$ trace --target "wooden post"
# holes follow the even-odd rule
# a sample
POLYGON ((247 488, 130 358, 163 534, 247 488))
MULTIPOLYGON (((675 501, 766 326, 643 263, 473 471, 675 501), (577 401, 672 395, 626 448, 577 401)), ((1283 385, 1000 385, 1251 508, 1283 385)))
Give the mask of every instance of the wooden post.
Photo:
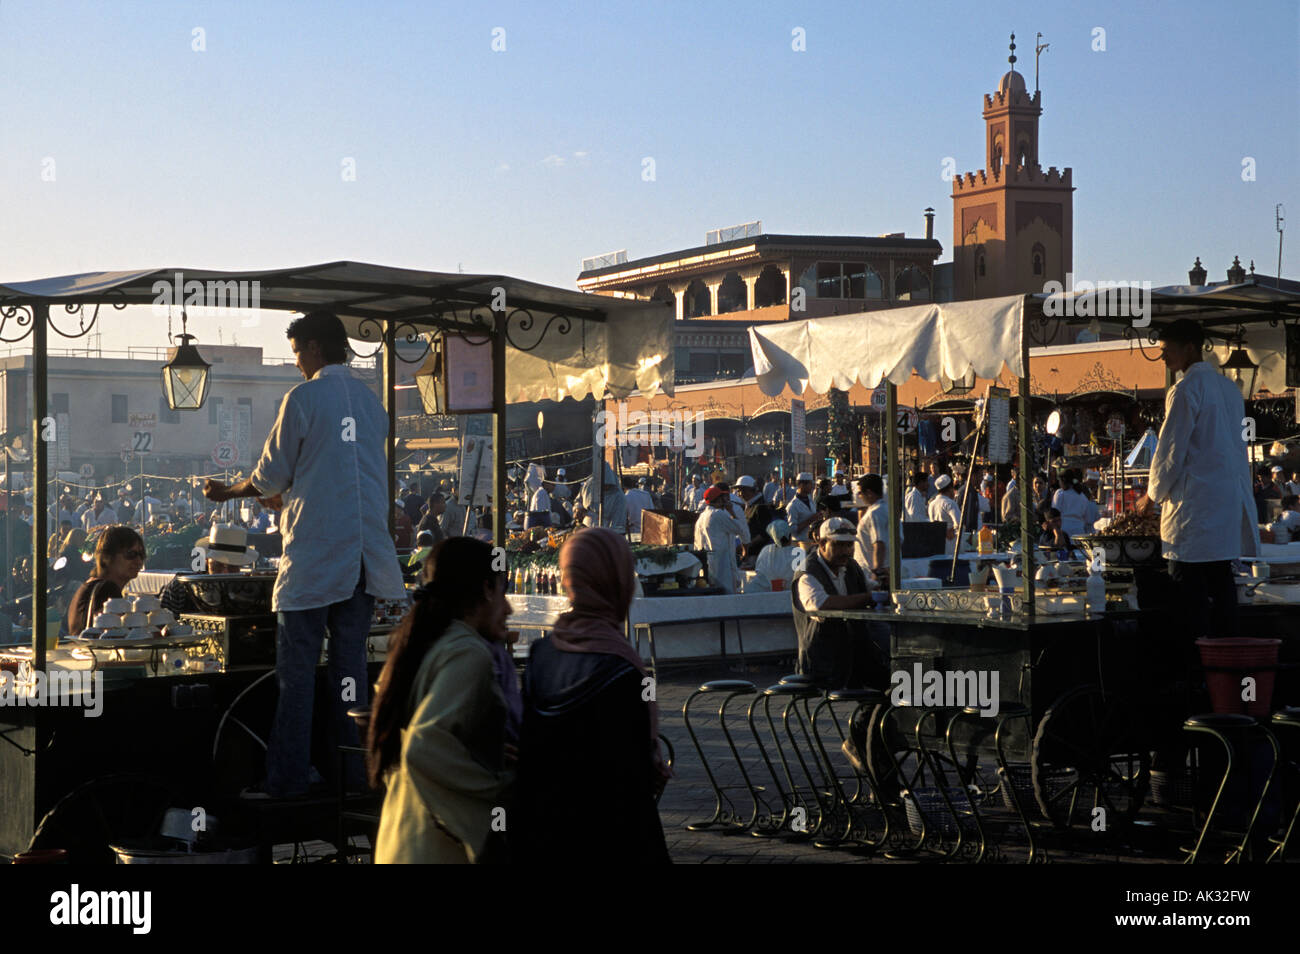
MULTIPOLYGON (((33 466, 32 486, 33 494, 32 551, 32 608, 33 666, 36 671, 42 672, 46 669, 47 545, 48 513, 45 500, 48 490, 48 443, 42 439, 42 424, 47 414, 48 352, 48 303, 33 304, 33 323, 32 428, 31 451, 33 466)), ((9 497, 9 506, 13 507, 13 498, 9 497)))
POLYGON ((901 513, 901 499, 899 478, 896 386, 891 382, 886 381, 886 468, 888 484, 889 539, 889 569, 891 590, 897 590, 901 584, 901 543, 899 536, 901 513))

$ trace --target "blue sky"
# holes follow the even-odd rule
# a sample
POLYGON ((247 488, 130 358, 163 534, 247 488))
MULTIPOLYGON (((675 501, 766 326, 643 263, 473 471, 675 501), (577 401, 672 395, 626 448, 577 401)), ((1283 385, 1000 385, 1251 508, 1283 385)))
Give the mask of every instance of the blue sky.
MULTIPOLYGON (((0 281, 120 266, 275 267, 346 258, 429 269, 501 272, 572 288, 582 257, 625 247, 633 258, 703 243, 705 230, 760 218, 768 232, 920 235, 924 207, 937 209, 936 233, 951 260, 951 188, 940 176, 945 156, 963 172, 983 166, 981 102, 1007 68, 1007 34, 1016 31, 1020 69, 1032 88, 1034 33, 1043 32, 1041 162, 1075 170, 1075 272, 1082 277, 1179 282, 1197 254, 1217 280, 1236 254, 1272 274, 1278 255, 1273 206, 1282 201, 1293 219, 1282 272, 1300 277, 1300 1, 1258 3, 980 3, 599 3, 205 2, 0 0, 0 223, 0 281), (1255 182, 1241 179, 1244 157, 1255 159, 1255 182), (505 51, 492 50, 494 28, 504 28, 505 51), (806 51, 791 49, 794 29, 804 30, 806 51), (1105 52, 1092 50, 1096 27, 1105 30, 1105 52), (355 159, 356 181, 341 176, 346 158, 355 159), (641 177, 646 157, 654 159, 654 181, 641 177), (206 51, 192 49, 201 28, 206 51), (41 179, 53 158, 54 182, 41 179)), ((289 354, 277 322, 245 329, 232 317, 221 333, 289 354)), ((119 324, 105 330, 104 347, 164 342, 165 332, 119 324)))

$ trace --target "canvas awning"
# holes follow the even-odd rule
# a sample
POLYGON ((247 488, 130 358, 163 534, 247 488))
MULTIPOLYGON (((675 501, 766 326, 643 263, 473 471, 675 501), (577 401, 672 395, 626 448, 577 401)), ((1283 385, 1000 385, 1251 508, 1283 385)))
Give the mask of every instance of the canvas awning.
POLYGON ((906 382, 914 372, 926 380, 960 379, 972 370, 980 378, 995 379, 1005 366, 1016 378, 1024 375, 1022 341, 1025 296, 1018 295, 1001 298, 906 307, 812 319, 751 328, 749 334, 757 380, 764 394, 778 395, 786 386, 799 395, 807 387, 820 394, 832 388, 847 390, 856 382, 872 389, 885 378, 897 385, 906 382))
MULTIPOLYGON (((227 300, 257 283, 257 304, 260 309, 299 312, 326 307, 341 316, 351 338, 370 345, 357 350, 372 351, 382 340, 381 322, 397 322, 402 336, 450 326, 460 328, 473 339, 492 324, 498 307, 507 315, 507 401, 514 402, 545 399, 625 397, 632 391, 673 393, 673 310, 667 306, 561 289, 506 276, 432 272, 342 261, 285 269, 242 271, 172 268, 95 272, 0 285, 0 308, 44 303, 64 305, 152 305, 163 299, 193 305, 227 300), (215 288, 224 296, 215 300, 209 292, 215 288)), ((190 328, 202 335, 202 317, 195 316, 190 328)), ((61 310, 51 309, 51 319, 57 326, 61 310)), ((247 295, 242 296, 239 307, 249 307, 247 295)))

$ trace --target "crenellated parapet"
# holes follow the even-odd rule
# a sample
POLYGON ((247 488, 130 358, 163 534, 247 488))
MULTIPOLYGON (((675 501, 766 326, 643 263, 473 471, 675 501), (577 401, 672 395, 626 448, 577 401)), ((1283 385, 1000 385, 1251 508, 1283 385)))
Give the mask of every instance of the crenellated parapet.
POLYGON ((984 95, 984 105, 983 109, 986 114, 992 111, 1013 108, 1032 108, 1041 112, 1041 91, 1036 91, 1031 95, 1026 92, 1015 89, 1007 89, 984 95))
POLYGON ((1000 174, 996 172, 991 175, 984 169, 957 175, 953 180, 955 194, 970 190, 986 188, 989 184, 1007 186, 1032 186, 1058 188, 1072 188, 1072 169, 1068 167, 1061 171, 1054 166, 1048 168, 1045 172, 1039 164, 1017 167, 1005 166, 1000 174))

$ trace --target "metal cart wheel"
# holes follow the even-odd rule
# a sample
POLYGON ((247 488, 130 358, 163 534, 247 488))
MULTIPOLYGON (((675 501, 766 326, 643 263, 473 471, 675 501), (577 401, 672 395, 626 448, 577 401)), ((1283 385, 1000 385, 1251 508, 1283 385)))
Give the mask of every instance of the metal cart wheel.
POLYGON ((1040 811, 1058 828, 1068 828, 1075 824, 1092 826, 1095 818, 1104 817, 1105 830, 1128 824, 1137 816, 1149 786, 1149 755, 1141 721, 1122 700, 1105 697, 1097 686, 1087 685, 1070 690, 1055 701, 1039 722, 1031 753, 1032 785, 1040 811), (1105 816, 1096 816, 1094 808, 1103 808, 1105 816))
POLYGON ((110 845, 148 838, 157 834, 166 812, 175 802, 173 790, 167 782, 159 778, 140 774, 110 774, 93 779, 78 786, 58 801, 43 817, 32 837, 28 849, 61 848, 68 851, 68 861, 73 864, 116 864, 117 857, 110 845))

